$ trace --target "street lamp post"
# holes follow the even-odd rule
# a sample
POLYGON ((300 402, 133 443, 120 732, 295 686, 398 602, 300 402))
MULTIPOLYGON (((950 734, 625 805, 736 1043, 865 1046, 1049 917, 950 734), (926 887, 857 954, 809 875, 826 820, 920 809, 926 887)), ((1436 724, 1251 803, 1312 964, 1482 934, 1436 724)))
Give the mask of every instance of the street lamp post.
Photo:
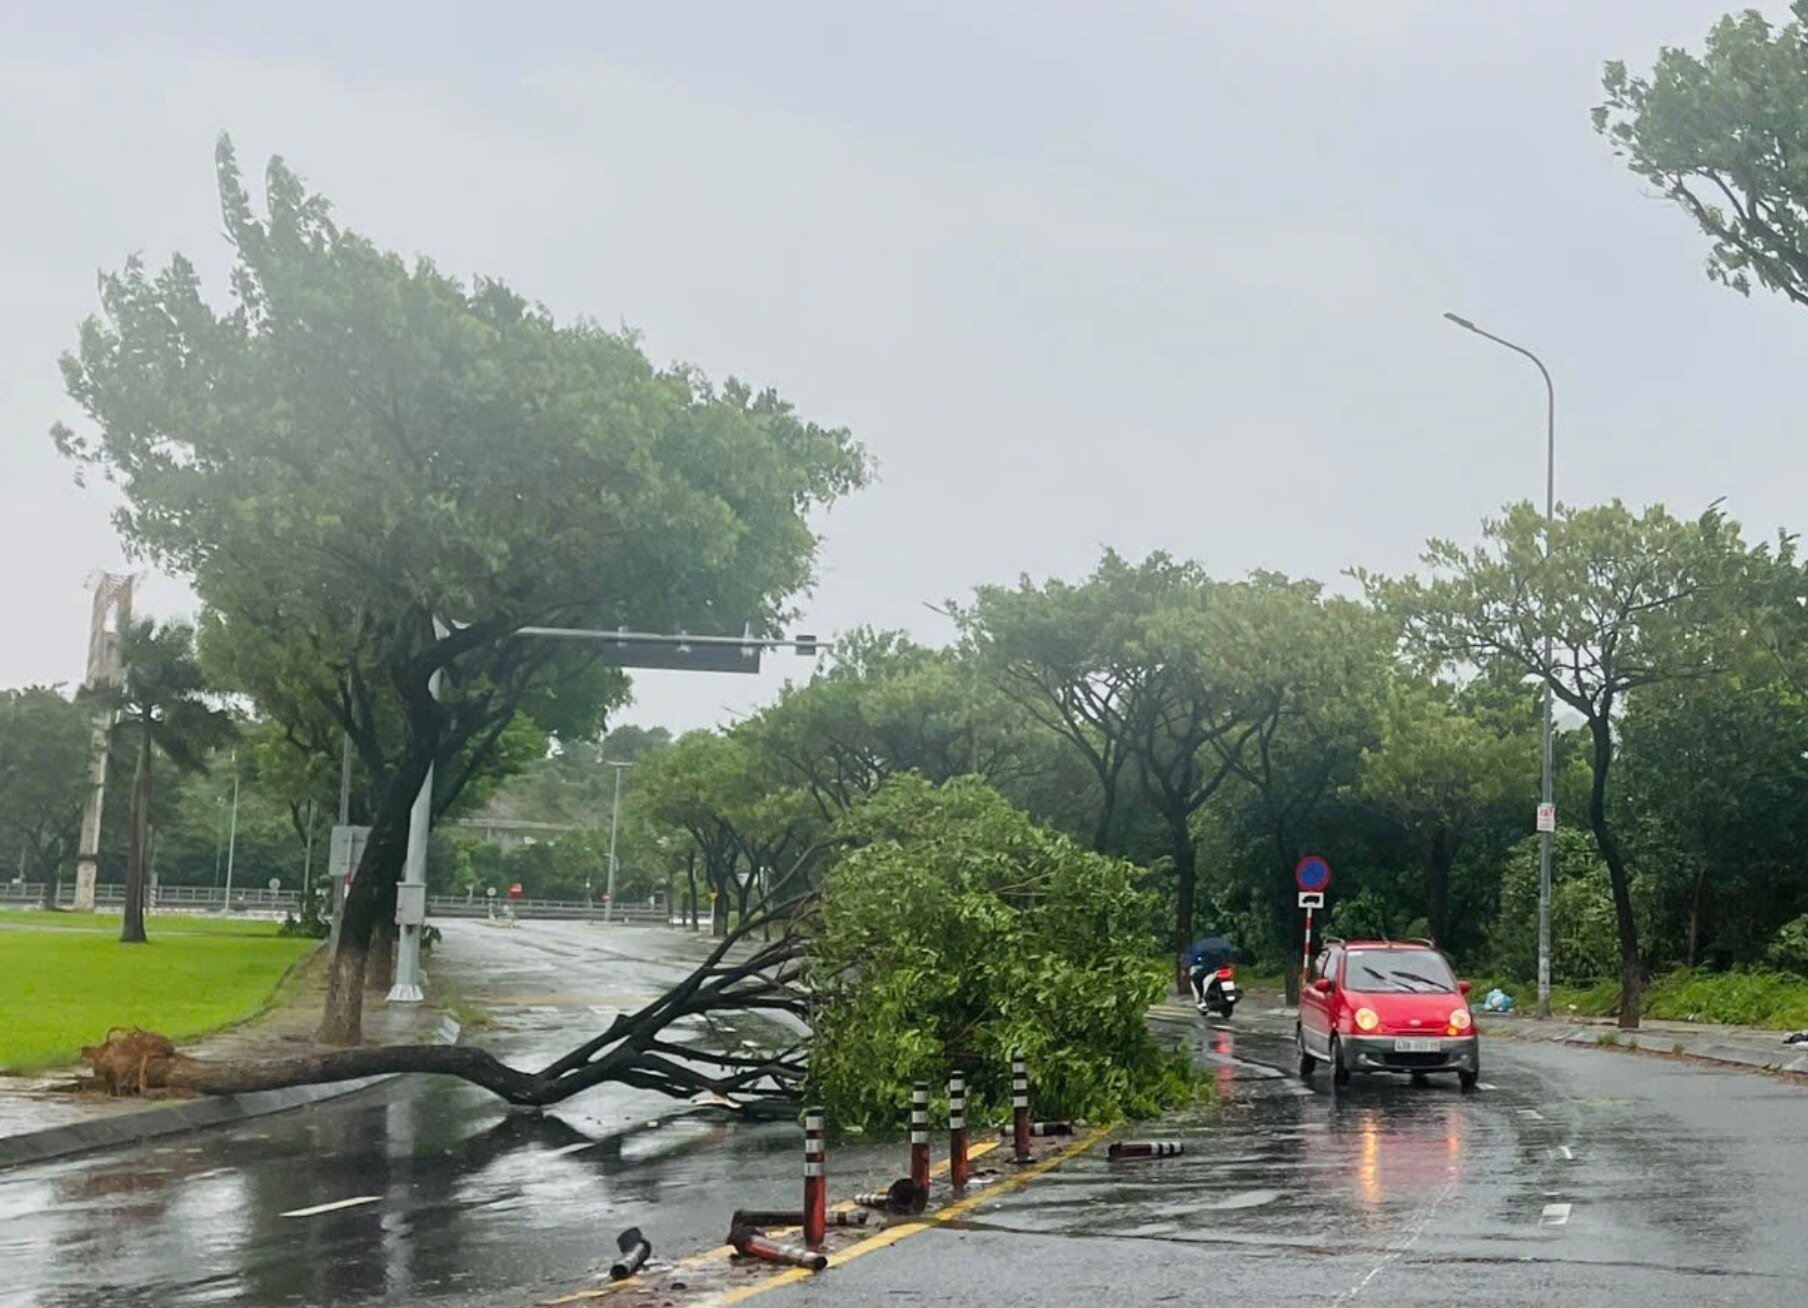
POLYGON ((225 870, 225 877, 223 911, 230 912, 236 845, 236 830, 239 801, 240 778, 235 752, 233 756, 234 769, 225 870))
POLYGON ((609 762, 608 766, 615 770, 614 788, 608 861, 604 920, 606 924, 612 922, 613 899, 617 866, 617 846, 623 774, 626 769, 634 765, 630 762, 609 762))
MULTIPOLYGON (((1541 594, 1543 631, 1542 760, 1540 842, 1540 865, 1537 1017, 1550 1017, 1552 862, 1554 831, 1553 760, 1553 694, 1549 678, 1552 657, 1553 635, 1550 626, 1548 594, 1541 594)), ((1546 537, 1545 552, 1548 560, 1554 523, 1554 386, 1548 368, 1532 351, 1478 327, 1475 323, 1448 311, 1443 316, 1460 327, 1523 356, 1537 367, 1547 391, 1546 537)))

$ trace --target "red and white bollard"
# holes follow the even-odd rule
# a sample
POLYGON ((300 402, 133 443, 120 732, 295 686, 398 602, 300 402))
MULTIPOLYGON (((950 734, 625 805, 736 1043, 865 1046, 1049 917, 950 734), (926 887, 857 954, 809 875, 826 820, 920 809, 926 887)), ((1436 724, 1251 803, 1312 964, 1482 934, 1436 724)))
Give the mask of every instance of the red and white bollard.
POLYGON ((1021 1054, 1013 1057, 1012 1074, 1012 1085, 1014 1162, 1027 1163, 1032 1161, 1029 1107, 1029 1093, 1026 1061, 1021 1054))
POLYGON ((826 1182, 824 1162, 824 1111, 820 1106, 805 1109, 804 1120, 805 1130, 803 1232, 805 1244, 811 1248, 820 1248, 826 1236, 826 1182))
POLYGON ((918 1081, 913 1086, 910 1128, 910 1162, 909 1175, 913 1183, 927 1190, 929 1186, 930 1171, 929 1118, 929 1084, 925 1081, 918 1081))
POLYGON ((958 1073, 950 1077, 949 1088, 950 1171, 951 1185, 957 1194, 964 1191, 969 1181, 968 1139, 965 1115, 966 1097, 964 1077, 958 1073))

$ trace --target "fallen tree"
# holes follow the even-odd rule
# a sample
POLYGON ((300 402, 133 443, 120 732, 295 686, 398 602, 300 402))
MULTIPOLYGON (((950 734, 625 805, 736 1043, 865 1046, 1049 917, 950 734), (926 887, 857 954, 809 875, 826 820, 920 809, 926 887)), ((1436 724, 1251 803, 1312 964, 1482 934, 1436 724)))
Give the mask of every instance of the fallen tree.
POLYGON ((115 1029, 103 1044, 82 1050, 93 1071, 92 1085, 118 1095, 223 1095, 345 1081, 395 1073, 447 1074, 483 1087, 513 1105, 548 1106, 602 1083, 622 1084, 682 1098, 705 1096, 752 1116, 794 1113, 805 1070, 803 1039, 808 1030, 807 996, 800 984, 817 899, 805 894, 745 919, 681 982, 639 1010, 618 1016, 604 1031, 537 1071, 519 1070, 475 1045, 398 1045, 335 1049, 275 1059, 209 1060, 179 1054, 164 1036, 135 1029, 115 1029), (739 1012, 791 1019, 800 1037, 781 1051, 743 1053, 692 1046, 671 1037, 674 1024, 695 1017, 709 1023, 739 1012), (777 931, 771 940, 754 943, 767 930, 777 931))

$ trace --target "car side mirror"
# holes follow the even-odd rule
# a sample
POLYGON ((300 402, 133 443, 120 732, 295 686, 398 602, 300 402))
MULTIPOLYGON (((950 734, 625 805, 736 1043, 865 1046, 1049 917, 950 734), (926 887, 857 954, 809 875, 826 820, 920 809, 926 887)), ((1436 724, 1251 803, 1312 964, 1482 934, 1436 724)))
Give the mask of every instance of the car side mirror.
POLYGON ((1331 992, 1333 982, 1328 978, 1321 977, 1313 983, 1313 987, 1318 993, 1327 994, 1331 992))
POLYGON ((1458 989, 1460 993, 1466 996, 1470 994, 1472 989, 1471 981, 1461 979, 1458 983, 1458 989))

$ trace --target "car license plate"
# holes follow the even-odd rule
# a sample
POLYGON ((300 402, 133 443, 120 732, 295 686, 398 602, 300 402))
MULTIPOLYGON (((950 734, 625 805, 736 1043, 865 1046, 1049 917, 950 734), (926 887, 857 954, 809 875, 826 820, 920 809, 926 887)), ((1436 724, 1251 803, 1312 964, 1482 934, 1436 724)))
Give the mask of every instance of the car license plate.
POLYGON ((1441 1041, 1434 1039, 1397 1039, 1394 1043, 1395 1052, 1406 1053, 1432 1053, 1441 1052, 1441 1041))

